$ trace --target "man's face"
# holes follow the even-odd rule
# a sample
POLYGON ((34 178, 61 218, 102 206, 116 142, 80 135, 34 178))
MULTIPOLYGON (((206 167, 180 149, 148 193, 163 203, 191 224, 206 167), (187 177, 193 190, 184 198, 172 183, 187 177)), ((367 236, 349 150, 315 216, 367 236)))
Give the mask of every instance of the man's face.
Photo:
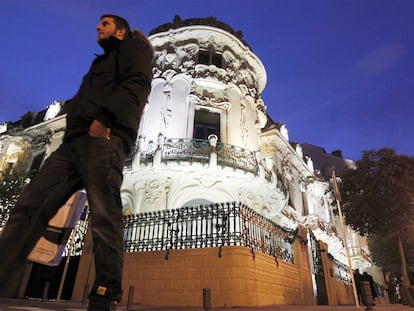
POLYGON ((123 39, 125 35, 125 29, 117 29, 116 26, 114 19, 110 17, 105 17, 101 19, 99 24, 97 25, 96 29, 98 33, 98 42, 100 42, 107 39, 111 36, 113 36, 121 40, 123 40, 123 39))

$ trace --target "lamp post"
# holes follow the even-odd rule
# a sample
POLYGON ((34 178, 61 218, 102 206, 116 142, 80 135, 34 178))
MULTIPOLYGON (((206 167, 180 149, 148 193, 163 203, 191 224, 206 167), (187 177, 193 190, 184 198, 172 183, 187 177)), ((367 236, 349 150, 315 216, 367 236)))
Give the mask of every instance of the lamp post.
POLYGON ((332 170, 332 176, 334 189, 338 211, 342 233, 345 248, 346 252, 346 255, 350 272, 353 290, 355 302, 356 302, 356 307, 358 308, 360 307, 359 303, 358 294, 356 289, 356 285, 352 267, 352 264, 349 251, 346 235, 346 233, 344 221, 341 206, 341 199, 336 176, 335 170, 332 170))

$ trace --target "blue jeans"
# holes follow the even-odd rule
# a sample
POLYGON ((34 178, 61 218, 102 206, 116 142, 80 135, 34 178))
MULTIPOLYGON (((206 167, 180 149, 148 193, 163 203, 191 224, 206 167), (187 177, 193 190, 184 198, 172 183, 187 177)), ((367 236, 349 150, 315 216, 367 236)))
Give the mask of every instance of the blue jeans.
POLYGON ((78 190, 86 189, 90 211, 90 226, 92 233, 95 258, 96 279, 91 294, 95 294, 100 287, 100 293, 113 300, 120 300, 122 291, 123 237, 122 206, 120 196, 120 189, 123 178, 123 169, 125 157, 124 147, 121 139, 113 135, 110 140, 85 134, 63 142, 60 146, 46 161, 31 183, 25 188, 12 212, 8 221, 0 234, 0 286, 6 286, 11 274, 26 263, 27 257, 45 230, 49 221, 56 213, 59 208, 78 190))

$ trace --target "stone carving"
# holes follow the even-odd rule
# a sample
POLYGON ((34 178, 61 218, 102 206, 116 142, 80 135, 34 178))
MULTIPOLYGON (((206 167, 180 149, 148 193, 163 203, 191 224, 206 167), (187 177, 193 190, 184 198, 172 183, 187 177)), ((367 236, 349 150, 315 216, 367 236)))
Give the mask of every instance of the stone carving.
POLYGON ((228 71, 222 68, 220 68, 214 65, 197 64, 195 67, 194 78, 203 78, 220 81, 225 83, 229 81, 228 75, 228 71))
POLYGON ((190 68, 194 68, 196 63, 196 57, 199 50, 199 48, 197 44, 193 43, 190 43, 183 46, 177 46, 176 49, 177 60, 176 62, 177 68, 181 68, 181 71, 184 72, 190 69, 190 68))
POLYGON ((166 81, 163 92, 164 92, 165 99, 161 107, 160 113, 161 129, 163 129, 163 132, 167 130, 169 126, 169 120, 171 119, 172 111, 171 106, 170 108, 171 90, 171 83, 168 81, 166 81))
POLYGON ((58 115, 61 110, 62 106, 60 102, 58 101, 53 101, 51 105, 48 108, 45 115, 43 120, 46 121, 54 118, 58 115))
MULTIPOLYGON (((200 184, 201 185, 207 188, 210 188, 215 186, 223 182, 219 176, 215 175, 206 174, 201 176, 200 176, 199 180, 200 184)), ((197 179, 196 176, 195 179, 197 179)))
POLYGON ((258 98, 260 99, 256 100, 256 114, 257 112, 256 118, 255 125, 257 129, 261 129, 264 128, 267 122, 266 108, 262 99, 258 98))
POLYGON ((249 86, 254 86, 255 84, 255 80, 250 70, 243 69, 238 71, 237 70, 236 81, 235 79, 236 84, 243 84, 249 86))
POLYGON ((216 51, 220 51, 224 47, 217 46, 219 39, 216 43, 214 34, 206 42, 177 44, 177 42, 171 44, 169 48, 163 48, 155 51, 154 70, 154 78, 160 77, 165 71, 172 70, 176 72, 186 73, 196 79, 201 79, 215 80, 226 84, 231 82, 240 86, 245 84, 248 94, 256 99, 258 92, 255 80, 256 75, 243 59, 237 58, 233 52, 227 49, 222 53, 224 69, 215 65, 197 64, 196 62, 200 44, 206 45, 206 47, 212 54, 216 51))
POLYGON ((225 61, 226 67, 230 74, 233 74, 239 70, 242 65, 242 61, 235 56, 231 51, 227 50, 225 50, 222 54, 223 60, 225 61))
POLYGON ((226 110, 230 109, 231 105, 228 99, 228 87, 224 87, 221 85, 217 85, 217 87, 206 87, 205 85, 201 85, 194 81, 193 81, 191 89, 191 93, 189 96, 189 101, 194 104, 213 107, 221 109, 226 110))
POLYGON ((268 141, 263 141, 261 146, 263 151, 263 156, 267 157, 268 156, 272 156, 276 154, 277 148, 276 144, 274 142, 268 141))
POLYGON ((4 123, 0 124, 0 134, 3 133, 7 132, 7 127, 8 129, 7 123, 4 123))
POLYGON ((143 186, 142 193, 144 197, 142 211, 150 211, 154 209, 154 206, 162 207, 166 207, 167 198, 170 186, 170 182, 168 178, 156 178, 147 181, 143 186))
POLYGON ((150 203, 151 204, 155 203, 155 201, 159 200, 164 191, 163 187, 161 185, 158 180, 151 180, 153 181, 149 181, 145 186, 145 201, 150 203))
POLYGON ((188 44, 176 46, 172 46, 170 51, 166 49, 159 50, 154 53, 155 57, 154 64, 160 71, 164 71, 170 69, 185 72, 191 68, 194 68, 197 54, 199 49, 198 45, 194 43, 188 43, 188 44))
POLYGON ((240 126, 242 142, 245 144, 248 138, 248 129, 246 113, 246 102, 243 98, 240 103, 241 110, 240 117, 240 126))

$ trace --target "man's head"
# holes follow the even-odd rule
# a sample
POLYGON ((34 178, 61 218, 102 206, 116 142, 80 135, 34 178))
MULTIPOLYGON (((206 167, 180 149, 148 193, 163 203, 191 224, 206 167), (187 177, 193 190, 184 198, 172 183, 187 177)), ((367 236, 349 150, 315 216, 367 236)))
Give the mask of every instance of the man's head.
POLYGON ((102 43, 108 39, 112 36, 117 38, 123 40, 130 31, 130 27, 127 21, 123 18, 119 16, 110 14, 106 14, 101 16, 100 22, 97 26, 96 29, 98 33, 98 43, 102 43))

